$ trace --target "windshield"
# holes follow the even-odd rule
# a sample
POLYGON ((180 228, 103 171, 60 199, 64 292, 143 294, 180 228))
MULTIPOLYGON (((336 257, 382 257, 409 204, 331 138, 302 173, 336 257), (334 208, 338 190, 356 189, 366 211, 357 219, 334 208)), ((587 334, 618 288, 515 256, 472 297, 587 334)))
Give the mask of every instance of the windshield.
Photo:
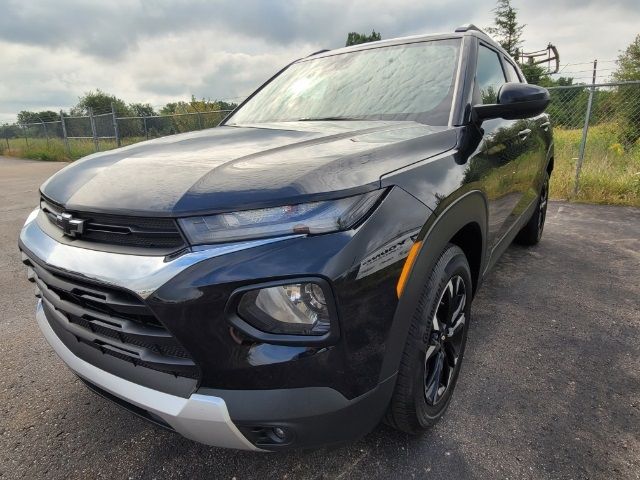
POLYGON ((225 124, 230 125, 311 120, 412 120, 433 125, 447 125, 451 108, 460 43, 460 39, 446 39, 375 48, 318 58, 309 58, 294 63, 270 82, 234 114, 225 124))

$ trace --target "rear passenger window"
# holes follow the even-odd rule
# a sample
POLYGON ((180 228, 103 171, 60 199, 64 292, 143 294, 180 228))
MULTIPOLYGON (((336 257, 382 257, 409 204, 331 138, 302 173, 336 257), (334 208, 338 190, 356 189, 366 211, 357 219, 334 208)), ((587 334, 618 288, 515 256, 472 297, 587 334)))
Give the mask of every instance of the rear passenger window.
POLYGON ((492 104, 497 103, 497 95, 500 88, 505 82, 505 77, 498 54, 486 47, 479 45, 476 75, 476 83, 481 95, 482 104, 492 104))
POLYGON ((520 79, 516 70, 516 69, 509 61, 505 60, 504 63, 505 68, 507 73, 507 77, 509 82, 520 83, 520 79))

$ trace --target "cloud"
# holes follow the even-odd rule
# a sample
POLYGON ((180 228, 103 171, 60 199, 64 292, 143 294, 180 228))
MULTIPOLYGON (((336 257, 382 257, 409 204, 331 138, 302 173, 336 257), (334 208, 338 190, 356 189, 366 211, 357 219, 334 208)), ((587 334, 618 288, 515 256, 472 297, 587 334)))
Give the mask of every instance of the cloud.
POLYGON ((369 30, 375 28, 394 34, 410 30, 440 26, 457 18, 461 21, 480 6, 481 2, 470 2, 464 12, 452 10, 448 1, 417 2, 407 0, 387 1, 373 0, 369 1, 357 0, 346 2, 342 0, 300 1, 269 0, 211 1, 198 0, 173 2, 161 0, 133 2, 126 0, 112 0, 108 2, 81 2, 76 0, 40 1, 25 2, 12 0, 6 4, 0 22, 0 39, 20 44, 73 48, 88 55, 105 58, 118 58, 139 47, 142 42, 153 41, 168 35, 213 31, 251 38, 259 38, 266 42, 284 45, 299 41, 319 43, 329 40, 334 45, 345 38, 345 29, 369 30))
MULTIPOLYGON (((420 2, 413 0, 274 0, 211 1, 199 0, 112 0, 105 2, 70 0, 32 0, 28 2, 8 0, 0 8, 0 56, 3 71, 0 86, 0 121, 12 120, 19 109, 69 108, 83 92, 99 88, 130 101, 148 102, 157 105, 194 95, 198 97, 228 99, 245 95, 290 61, 322 48, 342 47, 348 31, 381 31, 384 38, 421 33, 450 31, 460 24, 471 22, 483 27, 491 23, 494 0, 470 0, 456 4, 443 0, 420 2)), ((553 41, 560 49, 562 62, 582 62, 597 58, 610 60, 634 38, 640 22, 637 0, 540 0, 536 2, 514 0, 521 22, 528 24, 525 32, 526 48, 536 50, 553 41)))

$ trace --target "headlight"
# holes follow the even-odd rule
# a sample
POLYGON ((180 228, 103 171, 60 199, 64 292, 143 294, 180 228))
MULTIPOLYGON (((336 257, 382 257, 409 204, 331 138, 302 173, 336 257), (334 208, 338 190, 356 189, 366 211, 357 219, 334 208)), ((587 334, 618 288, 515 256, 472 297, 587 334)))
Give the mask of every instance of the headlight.
POLYGON ((330 331, 330 316, 326 298, 323 289, 318 283, 309 282, 275 286, 254 290, 244 293, 238 306, 238 314, 241 318, 261 331, 277 334, 312 335, 323 335, 330 331))
POLYGON ((385 190, 378 190, 363 194, 335 200, 313 202, 309 203, 220 214, 216 215, 185 218, 178 220, 191 244, 205 244, 227 242, 292 234, 316 234, 344 230, 352 227, 368 213, 385 190))

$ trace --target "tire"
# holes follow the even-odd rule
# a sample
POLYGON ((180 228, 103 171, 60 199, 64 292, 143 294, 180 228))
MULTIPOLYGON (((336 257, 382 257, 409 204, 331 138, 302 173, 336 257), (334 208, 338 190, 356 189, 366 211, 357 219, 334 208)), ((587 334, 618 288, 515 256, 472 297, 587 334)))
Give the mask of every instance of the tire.
POLYGON ((413 316, 403 353, 394 392, 384 420, 391 427, 410 434, 421 433, 436 423, 444 414, 450 402, 462 362, 470 317, 470 310, 472 295, 472 284, 469 266, 463 251, 457 246, 449 244, 441 254, 426 283, 413 316))
POLYGON ((520 231, 516 237, 515 242, 521 245, 528 246, 533 246, 539 242, 543 233, 546 216, 548 202, 549 182, 549 174, 545 172, 544 182, 539 196, 536 209, 527 223, 520 231))

